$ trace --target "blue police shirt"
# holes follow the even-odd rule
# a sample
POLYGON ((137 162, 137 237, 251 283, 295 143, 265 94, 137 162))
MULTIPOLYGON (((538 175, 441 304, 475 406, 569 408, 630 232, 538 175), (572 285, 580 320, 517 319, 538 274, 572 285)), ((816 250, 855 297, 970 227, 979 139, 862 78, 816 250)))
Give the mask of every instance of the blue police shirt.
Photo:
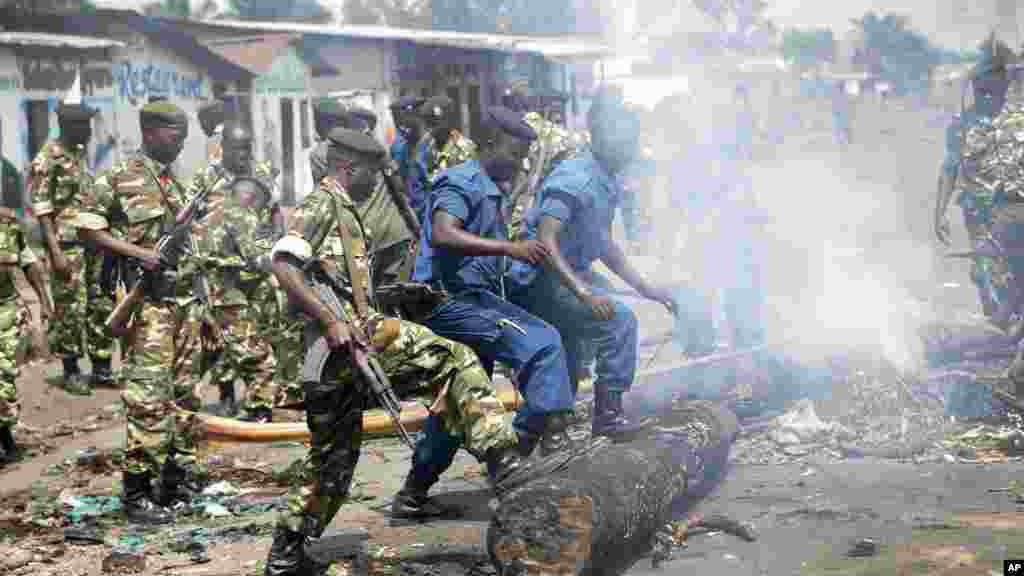
POLYGON ((409 151, 409 147, 408 142, 402 133, 398 132, 390 147, 390 156, 397 164, 399 174, 403 179, 407 181, 410 172, 409 151))
MULTIPOLYGON (((537 197, 535 206, 526 215, 525 239, 536 239, 540 222, 547 215, 562 221, 564 225, 559 238, 559 244, 562 256, 575 272, 582 273, 589 271, 594 261, 602 258, 611 242, 611 225, 621 198, 620 184, 597 162, 591 151, 587 150, 575 157, 561 162, 545 180, 537 197)), ((523 288, 531 284, 542 268, 525 262, 513 261, 508 279, 523 288)))
MULTIPOLYGON (((435 177, 430 198, 431 216, 438 211, 444 211, 461 220, 465 231, 480 237, 492 239, 504 239, 508 237, 507 228, 501 214, 503 195, 500 189, 482 170, 478 161, 472 160, 443 171, 435 177)), ((472 290, 485 290, 501 295, 500 272, 503 258, 499 256, 469 256, 443 248, 434 248, 432 255, 424 255, 422 250, 417 258, 417 270, 430 270, 430 274, 416 281, 442 285, 449 293, 455 294, 472 290)), ((421 244, 431 242, 431 230, 425 227, 421 244)))
POLYGON ((428 134, 421 138, 414 149, 410 164, 410 179, 409 183, 410 195, 410 206, 417 216, 421 224, 422 231, 417 259, 415 263, 412 279, 417 282, 424 282, 431 277, 430 260, 433 250, 428 239, 430 234, 431 222, 428 212, 429 197, 431 192, 431 185, 428 179, 430 161, 433 155, 433 140, 428 134))

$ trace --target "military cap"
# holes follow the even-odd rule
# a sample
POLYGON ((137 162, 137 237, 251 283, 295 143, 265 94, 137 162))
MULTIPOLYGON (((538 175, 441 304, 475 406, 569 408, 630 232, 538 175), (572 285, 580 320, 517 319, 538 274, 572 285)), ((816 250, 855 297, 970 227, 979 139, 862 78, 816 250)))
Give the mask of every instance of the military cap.
POLYGON ((57 108, 56 112, 59 120, 65 120, 73 122, 82 122, 89 121, 97 112, 97 110, 80 104, 67 104, 61 103, 57 108))
POLYGON ((240 176, 232 181, 230 185, 231 190, 235 191, 243 185, 248 184, 252 185, 257 191, 261 193, 264 198, 264 204, 268 203, 272 198, 271 190, 265 183, 257 178, 249 176, 240 176))
POLYGON ((393 110, 410 111, 414 111, 425 102, 424 98, 416 96, 408 96, 401 98, 390 104, 389 108, 393 110))
POLYGON ((329 149, 343 149, 367 155, 375 159, 383 158, 386 153, 385 149, 372 137, 361 132, 341 127, 336 127, 330 131, 327 138, 329 149))
POLYGON ((349 113, 353 119, 359 122, 364 123, 369 126, 375 126, 377 122, 377 116, 373 111, 360 107, 354 107, 349 110, 349 113))
POLYGON ((140 111, 140 123, 142 127, 180 127, 187 126, 187 116, 179 107, 168 101, 156 101, 146 104, 140 111))
POLYGON ((525 122, 522 115, 505 107, 498 106, 488 107, 485 113, 484 120, 486 124, 500 129, 504 132, 517 138, 529 141, 537 140, 537 133, 530 125, 525 122))
POLYGON ((435 96, 426 100, 418 107, 417 112, 418 115, 429 118, 443 118, 453 103, 451 99, 445 96, 435 96))
POLYGON ((327 118, 344 119, 350 116, 348 112, 335 98, 324 98, 317 101, 314 105, 314 113, 317 118, 327 118))

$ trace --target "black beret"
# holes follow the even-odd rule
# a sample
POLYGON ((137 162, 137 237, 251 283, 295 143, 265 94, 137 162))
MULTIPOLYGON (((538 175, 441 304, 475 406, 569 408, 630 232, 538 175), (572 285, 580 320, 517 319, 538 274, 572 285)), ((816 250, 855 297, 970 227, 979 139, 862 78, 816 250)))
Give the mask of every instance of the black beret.
POLYGON ((425 102, 424 98, 416 96, 407 96, 402 98, 401 98, 390 104, 389 108, 393 110, 414 111, 425 102))
POLYGON ((82 122, 89 121, 98 111, 80 104, 67 104, 61 103, 57 108, 56 112, 59 119, 75 122, 82 122))
POLYGON ((435 96, 426 100, 418 107, 417 112, 420 116, 431 118, 443 118, 453 103, 451 99, 445 96, 435 96))
POLYGON ((485 113, 484 122, 488 125, 500 129, 504 132, 517 138, 530 141, 537 139, 536 131, 532 127, 526 123, 521 114, 505 107, 497 106, 487 108, 485 113))
POLYGON ((145 127, 187 127, 188 123, 187 117, 184 112, 180 108, 168 101, 164 100, 147 103, 140 111, 140 126, 145 127))
POLYGON ((383 158, 386 153, 385 149, 373 138, 368 135, 358 131, 340 127, 336 127, 329 132, 327 139, 328 139, 329 149, 344 149, 367 155, 377 159, 383 158))
POLYGON ((198 117, 201 119, 213 119, 222 118, 225 113, 224 103, 220 101, 207 102, 198 108, 198 117))
POLYGON ((349 113, 336 99, 330 98, 325 98, 317 101, 314 105, 314 113, 316 118, 325 118, 344 119, 348 117, 349 113))

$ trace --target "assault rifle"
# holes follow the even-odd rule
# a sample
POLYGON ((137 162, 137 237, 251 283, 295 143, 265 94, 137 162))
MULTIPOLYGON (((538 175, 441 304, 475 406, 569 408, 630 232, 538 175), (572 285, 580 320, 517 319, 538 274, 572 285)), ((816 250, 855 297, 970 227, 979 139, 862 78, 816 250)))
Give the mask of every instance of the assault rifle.
MULTIPOLYGON (((167 278, 168 272, 176 271, 181 257, 189 247, 191 227, 196 219, 202 218, 206 211, 206 201, 210 188, 204 188, 177 217, 175 224, 171 231, 160 238, 156 246, 161 265, 155 270, 143 270, 140 277, 126 297, 120 301, 107 319, 106 324, 115 334, 124 332, 130 323, 131 314, 135 304, 147 295, 151 297, 168 292, 170 287, 167 278)), ((208 289, 203 278, 203 288, 208 289)))
MULTIPOLYGON (((401 406, 393 390, 389 379, 376 358, 359 326, 350 324, 354 340, 352 363, 361 379, 391 419, 403 442, 414 449, 413 439, 400 420, 401 406)), ((303 367, 302 382, 322 382, 323 373, 331 353, 326 337, 320 337, 307 352, 303 367)), ((319 278, 312 278, 312 287, 318 298, 339 318, 345 318, 342 304, 332 286, 319 278)))

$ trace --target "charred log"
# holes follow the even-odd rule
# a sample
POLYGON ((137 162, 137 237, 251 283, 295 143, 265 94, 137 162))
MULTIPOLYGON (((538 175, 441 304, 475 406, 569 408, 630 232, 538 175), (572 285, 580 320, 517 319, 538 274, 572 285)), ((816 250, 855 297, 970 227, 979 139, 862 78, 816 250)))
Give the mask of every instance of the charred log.
POLYGON ((678 403, 657 418, 646 437, 628 443, 603 445, 570 462, 564 469, 520 487, 502 499, 487 532, 487 551, 501 576, 618 575, 651 550, 655 535, 677 514, 705 495, 724 470, 730 446, 738 430, 736 416, 718 405, 700 401, 678 403))

